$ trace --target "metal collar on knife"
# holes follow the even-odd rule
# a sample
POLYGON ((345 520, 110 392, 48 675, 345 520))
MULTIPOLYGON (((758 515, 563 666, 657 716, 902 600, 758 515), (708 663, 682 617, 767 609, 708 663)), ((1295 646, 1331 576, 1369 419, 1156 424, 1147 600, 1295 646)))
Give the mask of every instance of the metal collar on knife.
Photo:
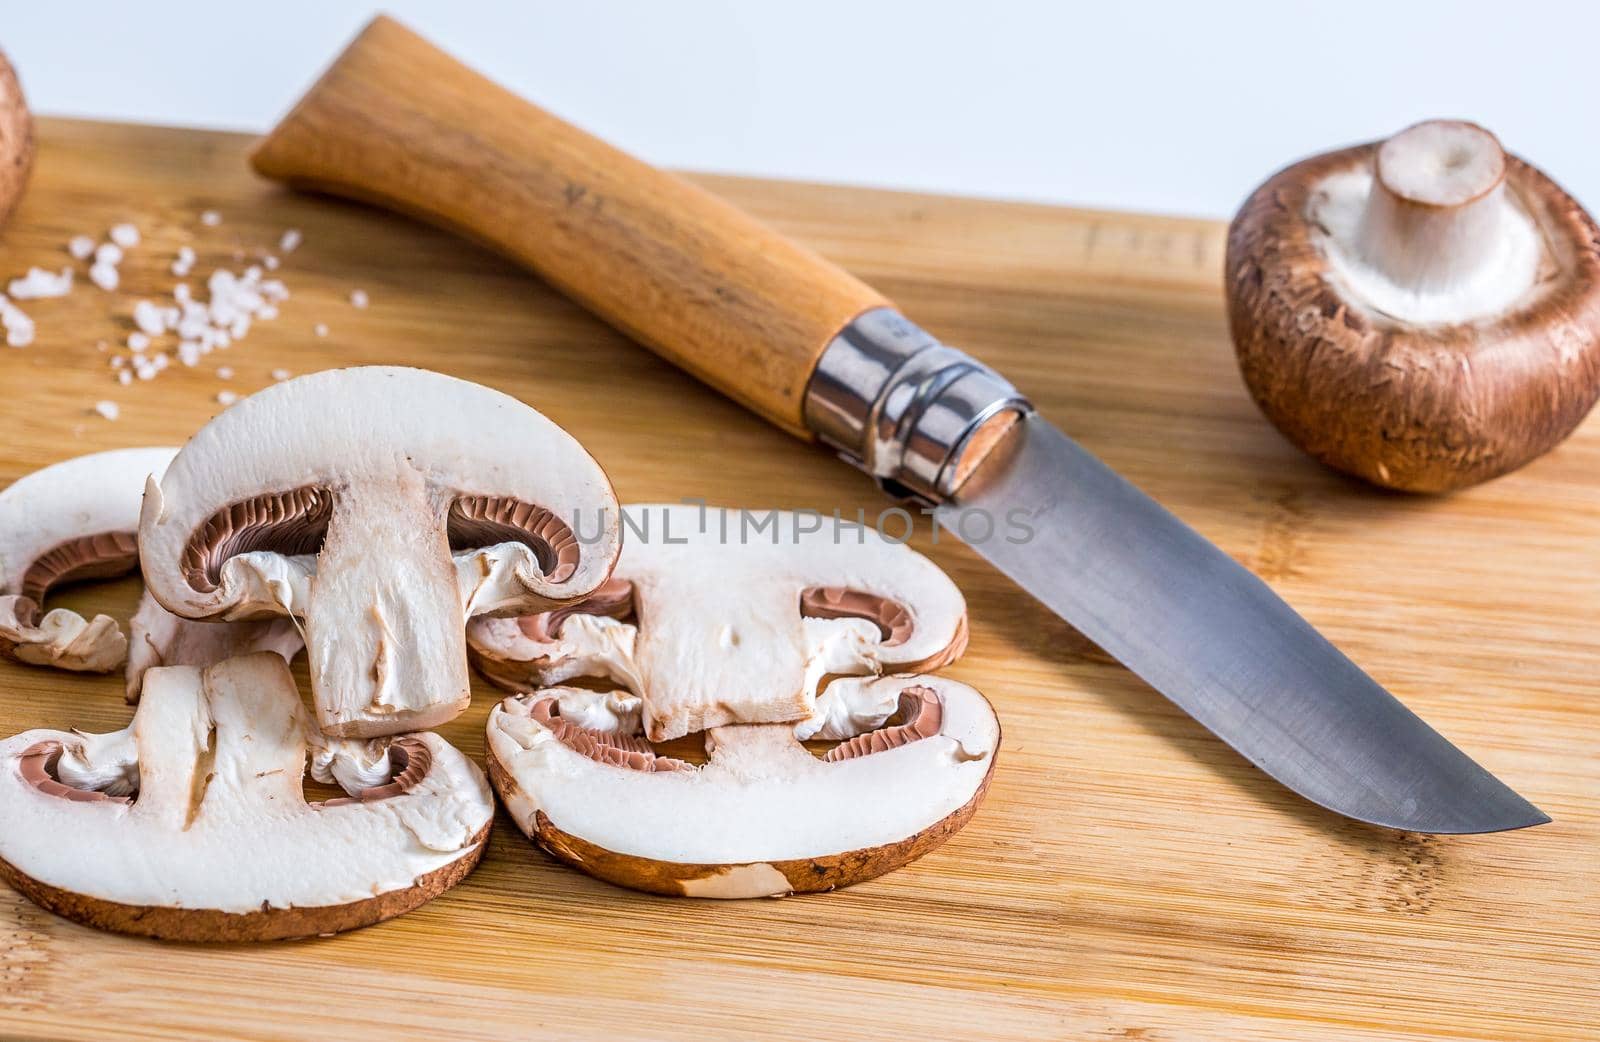
POLYGON ((1016 419, 1032 412, 1032 404, 999 374, 963 352, 947 346, 891 308, 878 308, 862 314, 837 335, 823 352, 805 395, 805 421, 811 430, 853 464, 875 478, 892 495, 939 504, 948 500, 993 442, 1016 419))

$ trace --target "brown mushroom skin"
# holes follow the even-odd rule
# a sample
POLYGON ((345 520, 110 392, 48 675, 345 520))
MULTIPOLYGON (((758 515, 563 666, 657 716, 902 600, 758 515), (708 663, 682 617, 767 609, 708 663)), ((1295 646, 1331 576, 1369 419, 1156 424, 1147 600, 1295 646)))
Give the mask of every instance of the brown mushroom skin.
POLYGON ((1350 303, 1320 276, 1326 264, 1305 215, 1315 186, 1334 173, 1373 166, 1377 142, 1320 155, 1285 168, 1256 189, 1235 217, 1228 233, 1225 274, 1230 327, 1243 379, 1262 412, 1290 441, 1324 464, 1381 486, 1413 492, 1441 492, 1466 487, 1512 471, 1551 449, 1569 435, 1600 397, 1600 230, 1580 205, 1533 166, 1507 154, 1506 186, 1538 227, 1557 273, 1536 286, 1512 311, 1492 319, 1429 327, 1406 326, 1350 303))
MULTIPOLYGON (((765 895, 772 896, 829 891, 873 879, 915 861, 942 846, 968 823, 987 793, 1001 746, 998 739, 986 774, 971 798, 957 810, 904 840, 876 848, 843 852, 815 858, 761 862, 788 881, 788 889, 765 895)), ((694 883, 709 881, 751 865, 691 864, 650 860, 618 854, 556 828, 543 811, 537 811, 525 831, 550 856, 596 878, 626 888, 673 897, 694 896, 694 883)), ((508 795, 521 789, 490 746, 485 750, 488 775, 503 804, 509 805, 508 795)))
POLYGON ((206 909, 138 906, 97 898, 57 888, 25 874, 0 858, 0 879, 49 912, 95 928, 161 940, 197 943, 229 943, 289 940, 328 935, 372 925, 410 912, 457 885, 477 866, 485 851, 491 825, 486 825, 473 837, 471 853, 415 880, 414 886, 337 906, 266 908, 244 914, 206 909))
POLYGON ((33 121, 15 70, 4 53, 0 51, 0 228, 7 221, 24 192, 31 172, 35 151, 33 121))

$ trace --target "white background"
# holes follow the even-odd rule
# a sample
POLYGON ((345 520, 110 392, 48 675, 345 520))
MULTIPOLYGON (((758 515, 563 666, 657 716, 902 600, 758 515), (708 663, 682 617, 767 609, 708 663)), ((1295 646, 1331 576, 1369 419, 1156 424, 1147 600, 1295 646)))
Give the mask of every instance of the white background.
MULTIPOLYGON (((654 162, 678 167, 1118 208, 1227 216, 1255 184, 1291 158, 1381 136, 1423 117, 1454 116, 1479 120, 1594 208, 1600 202, 1600 4, 1526 2, 1122 3, 1076 4, 995 0, 888 2, 725 0, 458 0, 452 3, 395 1, 387 9, 481 70, 555 112, 654 162)), ((271 125, 374 10, 332 0, 95 3, 10 0, 0 8, 0 43, 19 68, 32 105, 40 112, 261 131, 271 125)))

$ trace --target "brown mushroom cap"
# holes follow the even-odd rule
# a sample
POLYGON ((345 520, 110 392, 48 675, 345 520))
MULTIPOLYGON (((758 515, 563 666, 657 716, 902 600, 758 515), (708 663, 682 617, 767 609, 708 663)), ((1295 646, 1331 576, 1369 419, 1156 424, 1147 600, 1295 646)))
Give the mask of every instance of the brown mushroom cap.
POLYGON ((0 52, 0 226, 3 226, 23 194, 31 171, 35 149, 32 118, 15 71, 4 54, 0 52))
MULTIPOLYGON (((1339 177, 1371 175, 1379 164, 1380 142, 1344 149, 1301 161, 1275 174, 1252 194, 1231 223, 1227 245, 1226 282, 1231 330, 1244 380, 1263 413, 1294 443, 1323 463, 1383 486, 1432 493, 1467 486, 1511 471, 1553 448, 1577 426, 1600 395, 1600 230, 1580 205, 1535 167, 1511 155, 1500 157, 1492 135, 1468 124, 1430 123, 1406 131, 1420 147, 1444 147, 1434 177, 1482 176, 1483 193, 1418 190, 1428 170, 1399 177, 1379 169, 1370 198, 1389 209, 1369 204, 1365 219, 1387 221, 1389 233, 1402 240, 1420 225, 1451 224, 1453 211, 1492 204, 1531 223, 1541 255, 1529 285, 1504 308, 1454 321, 1425 321, 1394 314, 1342 275, 1329 246, 1331 232, 1316 212, 1339 177)), ((1448 232, 1414 246, 1419 265, 1450 263, 1472 244, 1451 238, 1448 232)), ((1465 217, 1451 225, 1456 234, 1484 234, 1465 217)), ((1423 283, 1423 275, 1402 270, 1399 277, 1423 283)))

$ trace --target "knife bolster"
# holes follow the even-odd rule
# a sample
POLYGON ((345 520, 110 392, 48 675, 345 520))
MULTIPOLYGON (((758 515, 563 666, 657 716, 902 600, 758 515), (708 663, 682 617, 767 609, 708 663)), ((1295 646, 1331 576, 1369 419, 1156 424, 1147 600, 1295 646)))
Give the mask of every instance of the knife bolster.
POLYGON ((1015 422, 1033 410, 1031 404, 1002 376, 965 353, 945 345, 890 307, 868 310, 845 327, 826 347, 806 388, 804 407, 806 425, 820 438, 894 494, 937 504, 947 500, 1015 422))

